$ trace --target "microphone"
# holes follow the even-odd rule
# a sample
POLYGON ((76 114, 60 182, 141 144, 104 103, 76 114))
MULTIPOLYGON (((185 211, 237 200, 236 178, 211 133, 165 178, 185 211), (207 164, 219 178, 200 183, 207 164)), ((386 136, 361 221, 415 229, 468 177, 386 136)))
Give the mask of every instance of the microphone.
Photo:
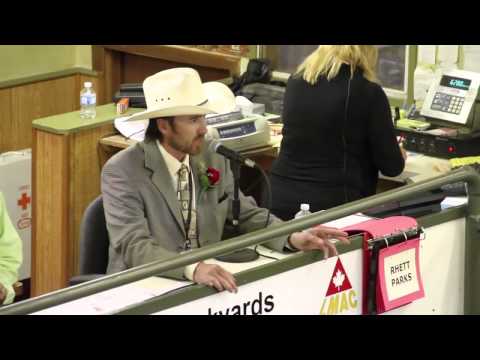
POLYGON ((209 146, 209 150, 215 153, 217 153, 229 159, 230 160, 238 162, 248 167, 254 168, 256 165, 254 161, 250 159, 246 158, 242 156, 237 152, 221 144, 221 142, 217 140, 213 140, 209 146))

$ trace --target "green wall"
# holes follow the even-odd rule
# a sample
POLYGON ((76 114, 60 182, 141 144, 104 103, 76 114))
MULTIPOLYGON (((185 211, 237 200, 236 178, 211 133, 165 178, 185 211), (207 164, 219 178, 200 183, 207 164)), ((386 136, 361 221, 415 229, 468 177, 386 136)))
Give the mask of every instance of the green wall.
POLYGON ((0 81, 16 79, 78 67, 92 69, 91 52, 91 45, 0 45, 0 81))
POLYGON ((90 45, 74 45, 76 58, 75 56, 75 67, 81 67, 83 68, 92 69, 92 46, 90 45))

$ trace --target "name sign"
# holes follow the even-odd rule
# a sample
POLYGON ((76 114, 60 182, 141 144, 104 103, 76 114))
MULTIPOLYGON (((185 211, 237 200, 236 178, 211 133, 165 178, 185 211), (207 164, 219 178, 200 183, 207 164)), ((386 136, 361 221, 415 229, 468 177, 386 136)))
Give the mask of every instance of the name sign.
POLYGON ((419 238, 388 247, 380 250, 378 262, 379 265, 380 299, 383 303, 383 307, 385 311, 407 304, 413 301, 424 297, 424 291, 419 264, 419 238))

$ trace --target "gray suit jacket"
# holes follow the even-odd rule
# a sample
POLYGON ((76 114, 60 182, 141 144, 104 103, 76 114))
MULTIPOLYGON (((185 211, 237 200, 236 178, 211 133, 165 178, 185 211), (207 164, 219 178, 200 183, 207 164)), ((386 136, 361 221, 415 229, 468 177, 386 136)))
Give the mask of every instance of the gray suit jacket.
MULTIPOLYGON (((185 232, 180 208, 167 166, 155 142, 141 142, 122 151, 111 157, 102 170, 101 183, 106 220, 110 240, 108 273, 113 273, 154 261, 173 257, 183 250, 185 239, 185 232)), ((217 154, 209 152, 206 145, 202 154, 190 158, 197 198, 200 190, 198 165, 203 162, 205 166, 215 168, 220 171, 220 179, 213 189, 204 192, 197 202, 197 220, 200 246, 220 241, 226 221, 231 220, 231 200, 233 196, 233 179, 228 160, 217 154)), ((265 225, 267 210, 257 207, 252 198, 240 194, 241 205, 240 224, 240 232, 245 233, 260 229, 265 225)), ((287 239, 286 235, 264 244, 278 251, 283 251, 287 239)), ((184 267, 166 272, 161 275, 183 280, 184 267)), ((271 215, 270 225, 278 224, 282 221, 271 215)))

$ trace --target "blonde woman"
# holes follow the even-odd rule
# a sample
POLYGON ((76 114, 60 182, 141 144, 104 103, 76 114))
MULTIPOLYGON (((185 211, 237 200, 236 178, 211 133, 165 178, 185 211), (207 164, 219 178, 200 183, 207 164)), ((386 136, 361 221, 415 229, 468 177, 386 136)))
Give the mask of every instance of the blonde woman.
POLYGON ((375 194, 379 171, 387 176, 397 176, 403 171, 405 162, 395 137, 388 98, 376 80, 375 69, 377 58, 377 47, 370 45, 320 45, 299 67, 297 71, 288 81, 284 100, 283 121, 283 137, 280 153, 272 168, 271 175, 273 196, 272 212, 284 220, 292 219, 302 203, 309 203, 312 212, 329 208, 375 194))

